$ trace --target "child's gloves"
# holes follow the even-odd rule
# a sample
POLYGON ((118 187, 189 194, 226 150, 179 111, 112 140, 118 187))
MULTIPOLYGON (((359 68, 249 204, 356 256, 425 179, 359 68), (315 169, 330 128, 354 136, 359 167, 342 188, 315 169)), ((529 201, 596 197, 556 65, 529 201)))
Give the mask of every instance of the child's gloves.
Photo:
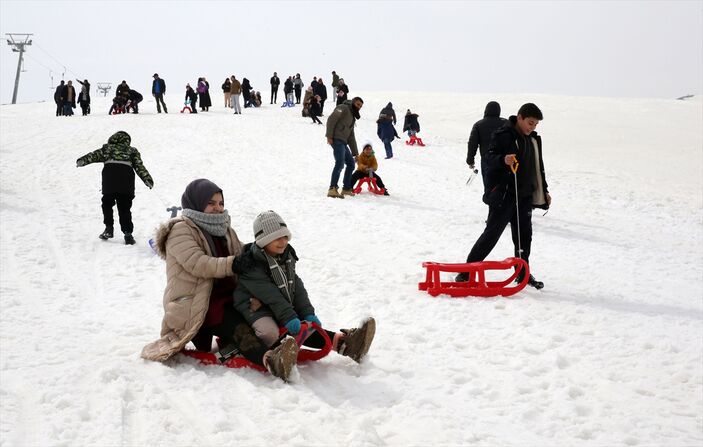
POLYGON ((322 327, 321 321, 320 321, 318 317, 313 314, 311 314, 304 317, 303 320, 307 321, 311 323, 315 323, 321 327, 322 327))
POLYGON ((285 326, 289 334, 293 335, 297 335, 300 332, 301 328, 301 323, 300 319, 296 318, 293 318, 286 323, 285 326))

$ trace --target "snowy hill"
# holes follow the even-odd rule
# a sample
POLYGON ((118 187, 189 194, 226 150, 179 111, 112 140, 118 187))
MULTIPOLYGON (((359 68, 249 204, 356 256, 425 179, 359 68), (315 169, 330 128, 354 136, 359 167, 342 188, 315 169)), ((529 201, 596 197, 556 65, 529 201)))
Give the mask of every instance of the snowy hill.
MULTIPOLYGON (((211 113, 179 114, 180 96, 166 98, 171 113, 156 115, 153 101, 145 100, 138 115, 107 116, 108 100, 95 98, 91 117, 55 117, 53 103, 0 106, 0 323, 0 446, 274 445, 417 446, 435 445, 592 446, 619 445, 693 446, 703 444, 703 100, 608 99, 575 97, 366 92, 356 138, 373 141, 390 198, 364 194, 341 201, 325 197, 333 161, 322 127, 300 117, 300 110, 266 105, 233 117, 215 96, 211 113), (297 266, 323 324, 332 329, 350 326, 369 313, 378 320, 377 335, 367 360, 360 366, 337 354, 301 367, 293 385, 253 370, 204 367, 184 358, 168 366, 140 359, 140 349, 159 335, 166 265, 146 245, 156 226, 169 217, 166 208, 177 203, 187 183, 202 176, 222 186, 233 226, 243 241, 252 241, 252 220, 261 211, 275 209, 288 223, 300 260, 297 266), (539 127, 553 206, 547 215, 533 214, 532 271, 547 286, 541 291, 527 289, 512 298, 433 298, 416 288, 424 276, 422 261, 462 262, 483 227, 487 209, 481 202, 480 179, 467 188, 466 143, 469 131, 489 100, 499 100, 505 117, 515 113, 522 103, 535 102, 546 115, 539 127), (114 131, 127 130, 157 184, 151 192, 138 181, 133 210, 137 246, 124 246, 119 236, 107 243, 96 238, 103 228, 100 207, 100 164, 76 169, 75 158, 101 146, 114 131), (426 148, 409 148, 396 139, 394 160, 383 160, 383 146, 375 135, 375 117, 390 100, 401 120, 407 108, 419 114, 426 148)), ((489 259, 510 257, 512 245, 507 231, 489 259)))

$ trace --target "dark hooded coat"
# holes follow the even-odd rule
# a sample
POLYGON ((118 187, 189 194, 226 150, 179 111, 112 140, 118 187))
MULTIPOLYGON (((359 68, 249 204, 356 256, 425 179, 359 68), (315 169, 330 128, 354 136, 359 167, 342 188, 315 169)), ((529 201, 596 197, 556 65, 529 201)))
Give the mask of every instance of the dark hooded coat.
POLYGON ((482 160, 488 150, 490 143, 492 134, 506 123, 505 119, 500 117, 501 109, 499 103, 492 101, 486 105, 484 113, 484 118, 478 121, 473 125, 468 142, 468 151, 466 161, 469 165, 475 165, 475 156, 479 147, 482 160))

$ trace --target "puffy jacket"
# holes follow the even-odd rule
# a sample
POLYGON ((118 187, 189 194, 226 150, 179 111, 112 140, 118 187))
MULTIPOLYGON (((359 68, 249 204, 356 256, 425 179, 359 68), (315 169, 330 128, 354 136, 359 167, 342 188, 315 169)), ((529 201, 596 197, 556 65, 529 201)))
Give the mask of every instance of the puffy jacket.
POLYGON ((352 101, 349 100, 337 106, 329 116, 326 125, 326 138, 338 139, 348 144, 353 156, 358 156, 358 151, 354 131, 356 119, 354 115, 352 101))
MULTIPOLYGON (((301 279, 295 274, 294 285, 294 293, 290 302, 273 279, 269 265, 263 250, 254 243, 249 243, 244 248, 241 263, 243 267, 234 294, 234 306, 250 324, 262 317, 267 316, 273 317, 281 327, 283 325, 293 318, 302 318, 308 315, 314 314, 315 310, 309 300, 308 294, 301 279), (250 300, 253 296, 262 302, 263 306, 253 313, 250 308, 250 300)), ((292 246, 288 245, 281 258, 292 263, 293 269, 298 258, 292 246)))
POLYGON ((242 245, 233 229, 229 227, 226 237, 228 249, 233 255, 226 257, 214 257, 204 234, 193 221, 181 215, 161 225, 157 231, 155 238, 157 254, 166 261, 167 282, 163 297, 164 315, 161 328, 161 338, 145 346, 140 354, 143 358, 156 361, 164 361, 180 351, 198 332, 206 316, 214 279, 233 276, 232 264, 235 256, 241 252, 242 245))
POLYGON ((378 126, 377 127, 377 135, 382 141, 387 140, 394 140, 398 135, 396 130, 393 124, 390 119, 379 119, 377 122, 378 126))
POLYGON ((466 161, 468 165, 474 165, 476 152, 479 148, 482 159, 488 150, 490 143, 492 134, 506 123, 506 119, 500 117, 501 109, 499 103, 492 101, 486 105, 484 113, 484 118, 478 121, 473 125, 468 142, 468 149, 466 161))
POLYGON ((417 114, 406 114, 404 119, 403 132, 410 130, 412 130, 416 132, 420 132, 420 127, 418 119, 419 115, 417 114))
POLYGON ((378 169, 378 165, 377 160, 373 152, 367 156, 365 152, 362 151, 357 158, 357 171, 366 172, 371 168, 375 173, 378 169))
POLYGON ((127 132, 119 131, 110 137, 107 144, 77 159, 77 165, 82 166, 98 162, 104 163, 102 174, 102 194, 120 193, 127 194, 133 194, 135 189, 134 181, 136 172, 147 187, 152 188, 154 184, 152 177, 144 166, 138 150, 130 146, 131 138, 127 132))
POLYGON ((232 94, 241 94, 241 92, 242 90, 240 81, 235 78, 235 79, 233 82, 232 80, 230 92, 232 94))

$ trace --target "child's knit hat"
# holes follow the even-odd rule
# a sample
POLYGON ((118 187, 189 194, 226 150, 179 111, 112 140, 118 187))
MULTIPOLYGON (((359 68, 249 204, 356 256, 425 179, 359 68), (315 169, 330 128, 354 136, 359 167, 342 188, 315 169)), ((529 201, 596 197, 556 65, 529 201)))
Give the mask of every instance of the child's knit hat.
POLYGON ((253 229, 256 243, 260 248, 264 248, 267 245, 280 237, 287 236, 289 240, 293 237, 286 224, 280 216, 273 211, 269 210, 261 213, 256 217, 253 223, 253 229))

